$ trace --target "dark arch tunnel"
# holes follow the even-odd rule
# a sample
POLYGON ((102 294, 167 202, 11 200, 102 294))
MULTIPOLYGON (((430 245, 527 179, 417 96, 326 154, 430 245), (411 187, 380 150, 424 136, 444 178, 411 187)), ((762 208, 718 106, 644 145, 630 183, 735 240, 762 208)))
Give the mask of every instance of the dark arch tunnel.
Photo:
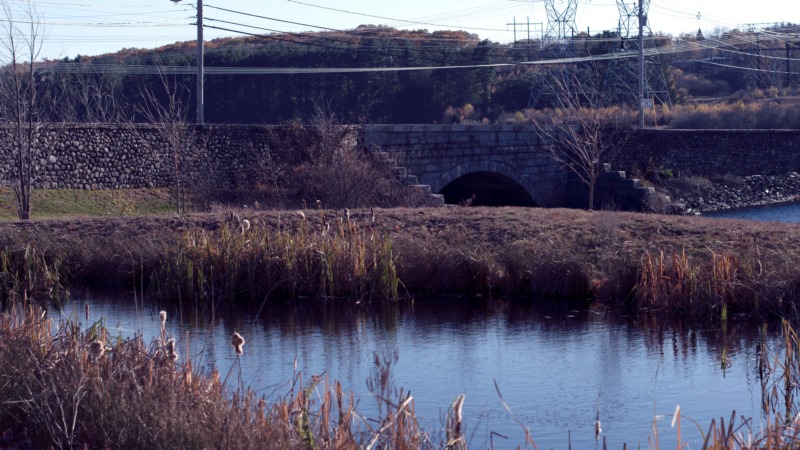
POLYGON ((447 204, 460 204, 468 202, 475 206, 537 206, 531 195, 521 185, 510 178, 500 174, 492 172, 481 171, 467 174, 460 177, 447 184, 439 193, 443 195, 447 204))

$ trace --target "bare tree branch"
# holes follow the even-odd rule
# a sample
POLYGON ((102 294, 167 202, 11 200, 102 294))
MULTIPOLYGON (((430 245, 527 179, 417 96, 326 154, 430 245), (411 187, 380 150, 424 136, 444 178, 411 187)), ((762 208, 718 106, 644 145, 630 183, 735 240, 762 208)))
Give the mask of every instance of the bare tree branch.
MULTIPOLYGON (((159 71, 160 88, 158 92, 150 88, 142 88, 140 102, 136 110, 147 122, 154 126, 162 141, 168 148, 161 153, 168 158, 171 164, 177 215, 183 213, 186 207, 183 201, 184 193, 184 179, 189 169, 191 153, 189 148, 191 144, 190 130, 187 125, 188 119, 188 101, 190 93, 189 87, 177 79, 176 75, 169 76, 161 64, 157 64, 159 71)), ((151 145, 150 141, 144 139, 145 145, 151 145)))
POLYGON ((39 100, 39 82, 42 76, 42 72, 37 64, 46 34, 42 18, 31 3, 27 4, 21 13, 25 17, 20 21, 15 21, 15 8, 10 2, 2 0, 2 11, 5 20, 0 24, 0 100, 0 117, 12 125, 11 152, 13 160, 11 174, 19 218, 25 220, 30 218, 31 206, 30 202, 34 170, 34 157, 38 150, 37 143, 43 124, 50 118, 45 110, 47 103, 39 100))
POLYGON ((603 104, 600 74, 590 66, 588 71, 564 70, 552 73, 552 82, 555 86, 560 107, 550 111, 545 121, 535 122, 538 132, 552 142, 546 148, 552 157, 580 179, 589 188, 588 209, 594 209, 594 193, 596 182, 603 169, 603 164, 608 162, 621 147, 629 133, 629 129, 615 127, 615 116, 621 112, 618 108, 604 108, 603 104))

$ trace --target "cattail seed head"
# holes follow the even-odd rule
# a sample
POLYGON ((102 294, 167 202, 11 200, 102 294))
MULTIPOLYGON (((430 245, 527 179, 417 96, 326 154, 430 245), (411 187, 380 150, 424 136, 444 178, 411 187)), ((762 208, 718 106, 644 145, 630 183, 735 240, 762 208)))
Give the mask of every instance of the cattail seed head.
POLYGON ((175 349, 176 344, 175 343, 175 339, 171 338, 167 340, 165 344, 167 356, 170 359, 174 361, 178 359, 178 354, 175 349))
POLYGON ((241 233, 243 234, 249 230, 251 226, 251 225, 250 221, 246 219, 243 219, 241 223, 241 233))
POLYGON ((167 319, 167 312, 163 310, 161 312, 160 310, 159 316, 161 323, 162 327, 164 327, 167 319))
POLYGON ((457 423, 461 423, 463 419, 463 404, 465 399, 465 395, 461 393, 456 399, 453 404, 454 418, 457 423))
POLYGON ((231 338, 231 343, 234 347, 234 350, 237 355, 241 355, 243 352, 243 347, 245 340, 238 332, 234 332, 231 338))
POLYGON ((245 344, 245 340, 238 332, 234 332, 231 338, 231 343, 233 346, 237 346, 245 344))
POLYGON ((96 360, 100 358, 104 355, 105 351, 105 347, 103 342, 98 340, 94 340, 96 341, 91 342, 88 347, 88 351, 91 357, 96 360))

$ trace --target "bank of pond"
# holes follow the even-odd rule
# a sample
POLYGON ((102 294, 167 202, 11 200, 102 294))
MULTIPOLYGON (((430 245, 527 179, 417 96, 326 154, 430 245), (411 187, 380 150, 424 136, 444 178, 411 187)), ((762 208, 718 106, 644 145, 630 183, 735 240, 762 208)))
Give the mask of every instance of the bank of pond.
POLYGON ((0 253, 0 291, 5 300, 12 294, 62 301, 74 286, 127 286, 160 300, 220 304, 261 304, 273 301, 306 301, 344 299, 355 301, 387 301, 448 294, 564 299, 618 303, 632 310, 723 320, 729 314, 794 314, 800 290, 796 227, 762 228, 743 221, 725 222, 699 218, 656 218, 618 213, 583 213, 580 224, 568 217, 549 223, 510 225, 505 237, 468 230, 473 224, 469 216, 442 225, 438 216, 410 231, 375 224, 363 218, 352 218, 349 212, 341 215, 318 212, 312 221, 304 212, 275 217, 223 220, 210 226, 191 226, 171 232, 140 235, 80 236, 63 239, 59 228, 4 237, 7 243, 0 253))
POLYGON ((476 208, 451 210, 313 211, 140 220, 56 221, 0 229, 0 287, 4 307, 0 319, 0 366, 7 367, 0 381, 0 431, 13 442, 57 447, 226 448, 568 448, 679 445, 712 448, 780 448, 797 444, 794 421, 799 411, 795 386, 800 350, 795 332, 799 279, 797 226, 621 213, 476 208))

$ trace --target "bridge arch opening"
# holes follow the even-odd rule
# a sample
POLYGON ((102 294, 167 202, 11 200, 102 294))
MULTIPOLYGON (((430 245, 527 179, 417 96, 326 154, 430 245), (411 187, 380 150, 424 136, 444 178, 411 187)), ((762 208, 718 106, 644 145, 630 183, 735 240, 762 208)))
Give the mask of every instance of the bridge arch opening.
POLYGON ((458 204, 469 202, 476 206, 537 206, 536 202, 523 186, 512 179, 499 173, 486 171, 477 171, 459 177, 447 184, 439 193, 443 195, 447 204, 458 204))

